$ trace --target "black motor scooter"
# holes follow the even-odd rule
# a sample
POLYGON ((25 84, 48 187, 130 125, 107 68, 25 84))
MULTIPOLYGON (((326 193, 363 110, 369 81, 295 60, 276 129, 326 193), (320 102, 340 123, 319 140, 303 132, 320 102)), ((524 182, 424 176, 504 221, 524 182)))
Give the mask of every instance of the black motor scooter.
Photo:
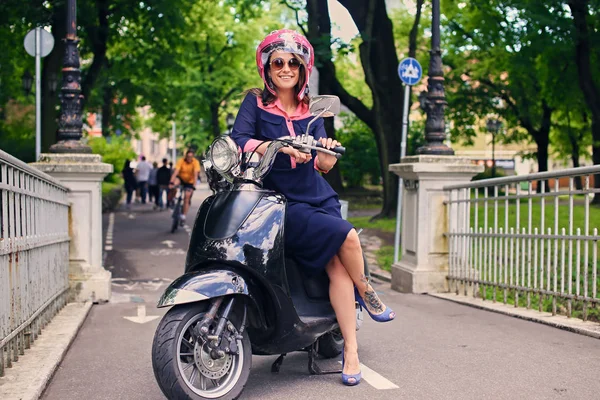
MULTIPOLYGON (((308 351, 308 368, 311 374, 342 372, 322 370, 315 361, 317 354, 327 358, 337 357, 343 349, 343 340, 329 298, 329 282, 326 272, 316 276, 305 274, 303 267, 284 255, 284 229, 286 199, 281 194, 261 188, 261 180, 269 171, 279 150, 286 145, 307 152, 317 150, 340 156, 344 148, 324 149, 309 134, 295 137, 285 137, 271 143, 260 160, 257 154, 250 154, 242 159, 233 140, 226 136, 216 139, 212 144, 204 164, 210 187, 215 193, 204 201, 198 212, 190 240, 184 274, 170 285, 159 300, 158 307, 172 307, 161 320, 155 334, 152 350, 153 367, 156 379, 165 396, 170 399, 235 399, 241 394, 250 374, 252 355, 280 355, 271 367, 273 372, 279 371, 286 353, 301 350, 308 351)), ((339 99, 334 96, 318 96, 311 100, 310 109, 315 118, 334 115, 339 112, 339 99)), ((362 309, 357 305, 357 329, 362 321, 362 309)))

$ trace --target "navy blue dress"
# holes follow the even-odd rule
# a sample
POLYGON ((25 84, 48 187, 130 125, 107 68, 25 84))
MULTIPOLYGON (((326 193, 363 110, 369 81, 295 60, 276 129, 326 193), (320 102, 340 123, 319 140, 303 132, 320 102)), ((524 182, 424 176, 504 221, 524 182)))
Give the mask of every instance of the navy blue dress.
MULTIPOLYGON (((337 194, 315 168, 315 159, 318 155, 313 150, 312 161, 302 164, 296 164, 289 155, 282 153, 277 155, 271 171, 264 179, 263 186, 283 194, 287 200, 285 227, 285 237, 286 255, 294 258, 304 267, 314 272, 322 271, 339 249, 353 226, 341 217, 341 208, 337 194)), ((278 101, 266 106, 262 105, 261 99, 252 94, 248 94, 242 103, 232 130, 231 137, 245 152, 253 150, 262 141, 268 141, 284 136, 303 134, 312 118, 306 105, 300 104, 294 115, 289 115, 282 110, 278 101)), ((311 125, 309 134, 317 139, 326 137, 323 120, 319 119, 311 125)))

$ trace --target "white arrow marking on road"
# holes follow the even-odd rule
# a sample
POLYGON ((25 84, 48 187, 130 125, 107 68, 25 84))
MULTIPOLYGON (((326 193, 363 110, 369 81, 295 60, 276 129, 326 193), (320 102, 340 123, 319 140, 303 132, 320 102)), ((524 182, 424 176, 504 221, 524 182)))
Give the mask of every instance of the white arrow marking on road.
POLYGON ((130 219, 135 219, 135 214, 129 214, 128 217, 130 219))
MULTIPOLYGON (((368 367, 361 363, 360 365, 362 378, 368 383, 376 389, 383 390, 391 389, 395 389, 399 388, 399 387, 387 379, 368 367)), ((341 364, 341 361, 338 362, 341 364)))
POLYGON ((166 240, 161 243, 164 244, 169 248, 173 248, 173 246, 176 242, 170 240, 166 240))
POLYGON ((146 306, 144 305, 139 305, 137 308, 137 316, 131 317, 123 317, 126 319, 132 322, 138 323, 141 324, 149 322, 155 319, 159 318, 159 316, 147 316, 146 313, 146 306))

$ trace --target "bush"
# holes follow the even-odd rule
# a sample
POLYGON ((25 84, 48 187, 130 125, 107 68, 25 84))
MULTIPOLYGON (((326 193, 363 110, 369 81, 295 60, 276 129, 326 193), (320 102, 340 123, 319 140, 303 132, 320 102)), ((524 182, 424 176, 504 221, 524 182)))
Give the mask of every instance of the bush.
POLYGON ((115 183, 103 182, 102 187, 102 212, 112 211, 117 207, 119 203, 123 193, 123 186, 119 183, 115 183))
POLYGON ((88 143, 91 148, 93 153, 100 154, 103 158, 103 162, 112 164, 114 168, 113 172, 105 177, 104 181, 112 183, 122 184, 121 173, 126 160, 132 160, 136 158, 136 154, 131 145, 129 139, 123 136, 117 137, 110 137, 108 141, 105 137, 96 137, 90 138, 88 143))
POLYGON ((373 133, 366 124, 353 115, 342 115, 344 126, 336 132, 336 137, 347 150, 346 154, 338 161, 342 176, 347 186, 352 188, 363 186, 368 176, 370 183, 375 184, 379 182, 380 175, 379 158, 376 143, 373 133))

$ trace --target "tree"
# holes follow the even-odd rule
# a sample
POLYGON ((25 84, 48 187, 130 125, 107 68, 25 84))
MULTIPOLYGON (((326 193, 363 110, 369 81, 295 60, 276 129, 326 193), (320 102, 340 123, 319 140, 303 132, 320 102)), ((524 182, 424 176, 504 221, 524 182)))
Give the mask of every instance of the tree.
MULTIPOLYGON (((600 2, 592 0, 569 0, 568 5, 572 13, 575 35, 575 53, 580 87, 591 114, 591 126, 593 141, 593 161, 596 165, 600 164, 600 85, 598 81, 598 50, 600 50, 600 39, 598 18, 600 11, 600 2)), ((596 175, 594 181, 594 187, 600 190, 600 175, 596 175)), ((594 195, 594 204, 600 204, 600 195, 594 195)))
POLYGON ((447 31, 445 47, 449 51, 445 61, 452 68, 447 75, 448 81, 449 114, 454 123, 452 134, 467 140, 476 133, 477 127, 487 114, 494 114, 504 120, 508 130, 503 140, 508 141, 532 140, 537 146, 538 171, 548 171, 549 136, 553 114, 559 106, 553 93, 556 83, 570 66, 569 49, 569 31, 566 27, 563 13, 540 2, 531 2, 527 0, 495 1, 472 0, 468 3, 450 2, 445 10, 447 31), (547 25, 548 21, 556 21, 551 28, 547 25))
MULTIPOLYGON (((373 131, 379 154, 383 185, 383 205, 379 216, 393 217, 396 209, 397 195, 397 177, 388 171, 388 165, 400 159, 400 139, 399 130, 402 125, 402 112, 403 106, 402 85, 397 73, 398 59, 395 46, 393 25, 387 14, 385 0, 362 1, 358 0, 340 0, 340 2, 349 12, 357 26, 362 40, 359 46, 360 58, 365 76, 365 80, 371 91, 372 107, 368 108, 362 101, 348 92, 337 79, 335 65, 328 56, 323 57, 323 65, 320 71, 322 79, 327 79, 331 84, 330 89, 333 94, 337 95, 346 106, 373 131)), ((326 2, 315 0, 307 0, 308 22, 310 37, 321 37, 324 44, 314 51, 327 51, 327 45, 330 41, 331 22, 326 2)))
MULTIPOLYGON (((572 163, 573 167, 580 167, 580 157, 588 159, 591 157, 588 151, 592 144, 592 138, 590 132, 590 122, 584 104, 575 104, 569 107, 569 103, 564 110, 559 110, 555 114, 551 132, 551 141, 553 145, 554 154, 557 159, 565 160, 570 159, 572 163)), ((577 190, 582 190, 583 186, 582 181, 580 176, 575 178, 575 186, 577 190)))

